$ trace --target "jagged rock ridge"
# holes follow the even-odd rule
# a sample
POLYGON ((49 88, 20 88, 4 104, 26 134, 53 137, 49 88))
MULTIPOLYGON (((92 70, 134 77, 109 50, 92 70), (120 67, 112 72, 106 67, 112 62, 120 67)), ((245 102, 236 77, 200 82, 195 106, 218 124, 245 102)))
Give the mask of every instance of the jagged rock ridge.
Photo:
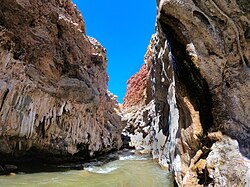
POLYGON ((202 185, 209 186, 235 186, 239 184, 246 186, 250 185, 249 174, 249 160, 243 157, 249 157, 250 151, 249 143, 250 118, 249 114, 250 108, 250 97, 248 93, 250 88, 250 55, 249 50, 250 46, 249 33, 249 9, 247 1, 227 1, 173 0, 160 0, 158 4, 158 9, 156 33, 152 36, 152 64, 149 68, 149 75, 147 79, 150 86, 145 88, 144 93, 151 93, 148 100, 142 104, 131 106, 127 103, 123 119, 128 123, 123 134, 130 137, 132 146, 152 150, 153 157, 159 160, 160 164, 169 168, 175 172, 175 178, 178 186, 197 186, 202 185), (241 174, 234 174, 233 166, 239 168, 241 174), (230 160, 236 162, 230 166, 230 160))
POLYGON ((115 111, 118 106, 115 97, 107 91, 107 85, 108 77, 106 71, 106 50, 93 38, 86 36, 84 23, 81 15, 71 1, 65 0, 55 0, 51 1, 39 0, 30 1, 26 0, 0 0, 0 108, 0 151, 1 161, 18 158, 28 153, 43 159, 52 160, 47 155, 53 155, 63 158, 69 159, 71 154, 84 158, 119 148, 122 144, 120 134, 122 128, 120 118, 115 111))

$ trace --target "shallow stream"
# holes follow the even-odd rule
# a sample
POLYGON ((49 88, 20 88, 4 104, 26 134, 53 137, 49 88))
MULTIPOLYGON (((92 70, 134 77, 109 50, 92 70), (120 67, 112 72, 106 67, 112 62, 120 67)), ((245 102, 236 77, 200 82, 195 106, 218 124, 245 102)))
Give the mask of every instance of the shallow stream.
POLYGON ((150 155, 139 155, 127 150, 128 151, 121 151, 110 155, 108 161, 104 159, 96 160, 86 163, 79 163, 75 165, 78 170, 72 168, 73 164, 66 164, 58 166, 57 165, 53 172, 53 167, 48 168, 49 171, 41 171, 36 167, 33 168, 30 166, 22 171, 15 175, 4 176, 0 176, 0 187, 7 187, 21 186, 26 187, 38 187, 42 186, 51 187, 59 187, 63 186, 72 187, 78 186, 85 187, 172 187, 173 185, 171 174, 166 170, 162 169, 158 164, 151 159, 150 155), (40 172, 31 173, 32 169, 40 172), (81 166, 79 170, 79 165, 81 166))

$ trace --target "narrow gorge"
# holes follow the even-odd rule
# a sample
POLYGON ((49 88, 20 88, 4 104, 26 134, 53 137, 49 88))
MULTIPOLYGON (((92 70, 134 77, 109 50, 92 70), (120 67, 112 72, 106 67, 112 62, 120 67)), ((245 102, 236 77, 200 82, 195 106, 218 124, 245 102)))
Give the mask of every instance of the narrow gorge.
POLYGON ((76 7, 70 0, 0 0, 0 165, 0 172, 4 173, 8 164, 17 164, 22 162, 62 164, 68 162, 79 162, 105 155, 119 149, 127 148, 134 149, 140 154, 151 154, 161 167, 170 171, 173 175, 176 186, 250 186, 250 26, 250 3, 246 0, 223 0, 219 1, 209 0, 157 0, 157 13, 155 31, 149 43, 141 69, 128 80, 127 91, 122 105, 118 104, 116 96, 108 91, 108 84, 106 49, 94 38, 87 36, 83 19, 76 7))

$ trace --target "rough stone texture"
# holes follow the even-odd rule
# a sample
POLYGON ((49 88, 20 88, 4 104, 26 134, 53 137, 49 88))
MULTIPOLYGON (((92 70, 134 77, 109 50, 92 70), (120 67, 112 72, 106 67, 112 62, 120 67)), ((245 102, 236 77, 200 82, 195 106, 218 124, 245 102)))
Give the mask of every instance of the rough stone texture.
POLYGON ((127 81, 127 89, 126 94, 124 98, 124 103, 123 101, 122 107, 126 108, 129 107, 133 106, 138 105, 145 100, 146 93, 143 93, 146 91, 148 72, 148 70, 145 63, 143 65, 140 70, 127 81))
POLYGON ((224 135, 223 139, 213 144, 211 148, 211 152, 209 154, 207 158, 207 168, 209 172, 209 176, 213 179, 214 179, 214 184, 209 185, 212 186, 218 187, 223 186, 250 186, 250 160, 247 159, 242 156, 239 150, 238 142, 224 135))
POLYGON ((124 143, 129 145, 126 146, 134 147, 137 149, 142 149, 145 151, 150 151, 152 146, 151 145, 151 138, 152 138, 150 134, 151 128, 151 115, 155 114, 153 109, 154 107, 153 101, 147 105, 135 106, 125 111, 123 111, 122 120, 126 122, 126 127, 123 129, 122 134, 124 137, 124 143))
POLYGON ((148 88, 150 87, 151 83, 149 77, 149 73, 152 62, 152 53, 153 43, 153 39, 151 39, 151 40, 146 53, 144 57, 144 63, 139 71, 134 75, 127 81, 127 87, 126 94, 123 100, 124 100, 122 106, 123 109, 126 110, 126 108, 130 108, 134 106, 138 106, 143 104, 152 98, 148 88))
POLYGON ((126 137, 124 143, 127 144, 127 140, 129 140, 129 146, 134 147, 137 149, 141 149, 142 147, 147 150, 150 150, 150 135, 149 137, 151 126, 150 119, 150 115, 153 114, 153 104, 148 102, 152 100, 151 88, 150 69, 152 62, 152 53, 154 42, 154 35, 153 35, 144 58, 144 63, 139 71, 134 75, 127 81, 127 89, 126 94, 124 98, 124 101, 121 107, 122 109, 122 120, 127 124, 122 133, 123 136, 126 137))
POLYGON ((27 153, 46 159, 51 159, 43 155, 56 155, 60 157, 75 155, 85 158, 119 148, 122 142, 120 136, 122 128, 120 118, 116 113, 118 106, 115 97, 107 91, 107 85, 108 77, 106 71, 106 51, 99 42, 92 38, 86 36, 84 25, 81 15, 70 0, 54 0, 50 1, 40 0, 0 0, 0 126, 0 148, 1 162, 12 157, 19 157, 27 153), (5 154, 12 155, 6 158, 5 154))
MULTIPOLYGON (((216 1, 210 0, 206 1, 196 0, 160 0, 158 4, 157 26, 153 41, 152 60, 149 77, 151 84, 150 89, 152 93, 151 100, 145 102, 145 107, 140 106, 139 110, 132 115, 130 119, 126 118, 129 128, 124 131, 134 140, 136 146, 152 150, 153 157, 158 159, 160 164, 169 168, 175 172, 175 178, 178 186, 193 186, 218 184, 212 172, 208 168, 206 159, 214 142, 221 141, 224 133, 239 142, 239 149, 244 156, 249 157, 250 153, 250 97, 249 93, 250 87, 250 48, 249 9, 247 1, 216 1), (145 123, 149 130, 142 135, 141 129, 145 129, 145 123), (223 133, 207 134, 219 130, 223 133)), ((230 180, 241 181, 239 174, 233 179, 223 171, 218 176, 227 178, 229 184, 235 184, 230 180)), ((242 173, 247 173, 247 167, 242 167, 242 173)), ((229 169, 235 165, 227 165, 225 171, 229 169)), ((246 162, 245 158, 238 156, 242 161, 246 162)))

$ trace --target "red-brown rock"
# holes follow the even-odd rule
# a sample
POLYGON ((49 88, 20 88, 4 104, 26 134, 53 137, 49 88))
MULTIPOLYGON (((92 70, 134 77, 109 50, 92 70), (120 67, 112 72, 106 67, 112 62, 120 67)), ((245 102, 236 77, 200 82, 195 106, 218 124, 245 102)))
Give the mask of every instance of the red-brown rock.
POLYGON ((152 50, 153 44, 152 40, 151 40, 144 58, 144 63, 138 72, 130 78, 127 82, 127 87, 126 94, 123 100, 124 100, 122 106, 123 109, 130 108, 133 106, 136 106, 144 103, 151 95, 147 90, 148 87, 150 87, 150 82, 149 75, 150 67, 152 63, 152 50))

